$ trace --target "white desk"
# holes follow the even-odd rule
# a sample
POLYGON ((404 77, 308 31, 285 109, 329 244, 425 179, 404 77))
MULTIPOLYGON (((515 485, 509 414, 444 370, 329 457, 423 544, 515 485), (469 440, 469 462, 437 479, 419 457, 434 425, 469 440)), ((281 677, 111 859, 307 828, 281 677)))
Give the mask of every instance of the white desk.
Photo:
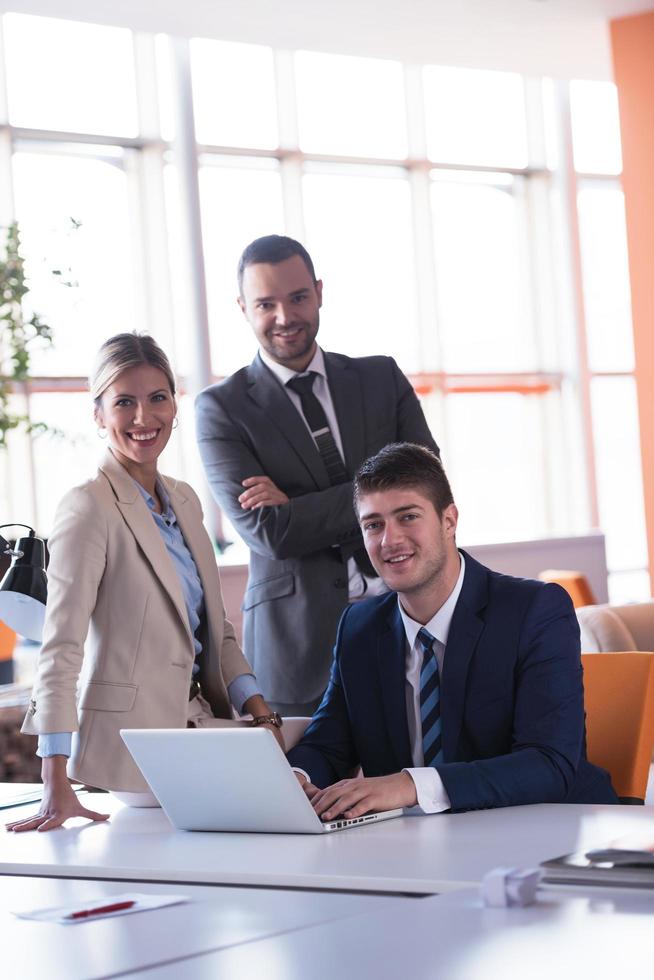
POLYGON ((391 907, 351 919, 344 919, 213 953, 138 974, 138 980, 214 980, 219 977, 241 978, 265 975, 266 980, 326 980, 355 977, 394 980, 405 976, 415 980, 568 980, 614 980, 618 977, 651 977, 654 958, 654 902, 649 892, 598 893, 592 897, 548 892, 539 897, 537 905, 521 909, 484 909, 475 890, 415 901, 397 899, 391 907))
MULTIPOLYGON (((289 932, 343 916, 355 916, 402 901, 374 896, 343 895, 181 885, 141 884, 0 876, 0 975, 7 980, 90 980, 198 954, 289 932), (76 904, 83 908, 89 900, 106 899, 127 891, 187 895, 189 903, 119 917, 90 920, 72 926, 17 918, 12 911, 76 904)), ((252 975, 266 976, 265 968, 252 975)))
MULTIPOLYGON (((89 806, 113 813, 109 823, 72 822, 69 828, 45 833, 0 834, 0 873, 9 874, 178 882, 426 894, 441 892, 479 882, 486 872, 497 865, 533 866, 545 859, 602 844, 626 833, 654 828, 654 807, 543 805, 418 817, 404 817, 325 836, 187 833, 173 830, 162 811, 125 808, 104 794, 89 806)), ((1 812, 5 821, 33 811, 33 805, 1 812)))

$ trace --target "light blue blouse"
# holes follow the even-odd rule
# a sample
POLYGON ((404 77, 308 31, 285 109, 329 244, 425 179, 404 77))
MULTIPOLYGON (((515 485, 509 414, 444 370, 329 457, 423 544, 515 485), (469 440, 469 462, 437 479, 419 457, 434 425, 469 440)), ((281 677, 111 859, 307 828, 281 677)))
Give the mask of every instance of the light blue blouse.
MULTIPOLYGON (((157 478, 156 489, 162 505, 162 514, 156 512, 154 499, 138 482, 134 481, 150 510, 178 574, 184 597, 190 628, 194 638, 195 658, 192 670, 194 676, 200 671, 199 658, 203 649, 196 633, 204 610, 203 588, 194 559, 185 542, 171 505, 169 497, 161 480, 157 478)), ((228 695, 233 706, 240 713, 245 702, 254 695, 261 693, 253 673, 248 673, 235 678, 228 686, 228 695)), ((39 736, 37 753, 41 758, 59 754, 71 756, 71 732, 43 734, 39 736)))

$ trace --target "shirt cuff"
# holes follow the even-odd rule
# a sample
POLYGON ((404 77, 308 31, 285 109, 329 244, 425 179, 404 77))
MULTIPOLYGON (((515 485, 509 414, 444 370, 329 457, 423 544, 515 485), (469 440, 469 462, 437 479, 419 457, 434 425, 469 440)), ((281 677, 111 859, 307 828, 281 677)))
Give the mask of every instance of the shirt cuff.
POLYGON ((451 803, 440 776, 434 767, 420 767, 418 768, 407 768, 403 770, 411 776, 416 789, 418 807, 426 814, 442 812, 451 808, 451 803))
POLYGON ((229 698, 232 705, 239 714, 243 714, 243 707, 246 701, 253 696, 262 694, 257 682, 256 677, 250 673, 237 676, 228 686, 227 689, 229 698))
POLYGON ((311 782, 310 776, 305 770, 301 768, 296 766, 291 766, 293 772, 304 776, 309 783, 311 782))
POLYGON ((51 733, 39 735, 36 755, 42 758, 47 758, 56 755, 62 755, 70 757, 71 753, 71 749, 72 733, 67 732, 61 733, 51 733))

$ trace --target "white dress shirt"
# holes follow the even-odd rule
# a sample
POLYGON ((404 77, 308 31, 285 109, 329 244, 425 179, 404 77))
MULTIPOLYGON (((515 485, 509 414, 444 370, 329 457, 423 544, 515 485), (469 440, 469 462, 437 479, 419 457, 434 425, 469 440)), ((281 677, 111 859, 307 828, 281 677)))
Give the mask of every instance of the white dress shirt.
MULTIPOLYGON (((418 805, 424 813, 435 813, 450 809, 451 803, 436 768, 424 766, 420 704, 420 675, 423 658, 423 648, 417 636, 423 625, 412 619, 404 610, 398 596, 398 604, 407 639, 405 692, 409 735, 414 766, 405 770, 413 779, 416 789, 418 805)), ((462 588, 465 570, 465 558, 460 554, 460 572, 452 592, 438 611, 424 626, 435 639, 433 646, 442 683, 443 669, 448 635, 454 610, 462 588)))
MULTIPOLYGON (((303 414, 300 396, 286 385, 292 378, 304 375, 311 371, 318 376, 314 378, 313 391, 323 410, 341 458, 345 462, 341 436, 329 387, 322 350, 317 345, 315 354, 304 372, 296 372, 272 360, 263 349, 260 349, 260 357, 282 386, 286 394, 298 412, 310 433, 311 430, 303 414)), ((352 557, 347 561, 348 581, 348 598, 352 601, 365 596, 367 598, 387 591, 381 579, 363 576, 352 557)))

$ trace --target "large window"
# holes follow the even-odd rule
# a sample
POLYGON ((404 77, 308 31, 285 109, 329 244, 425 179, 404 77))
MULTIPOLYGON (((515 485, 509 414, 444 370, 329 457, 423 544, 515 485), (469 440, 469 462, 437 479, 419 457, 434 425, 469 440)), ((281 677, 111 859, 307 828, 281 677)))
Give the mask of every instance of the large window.
POLYGON ((84 379, 100 341, 117 330, 147 329, 169 349, 182 380, 181 424, 168 453, 170 469, 202 483, 193 433, 193 291, 206 288, 211 375, 226 376, 250 360, 257 347, 236 303, 235 267, 244 244, 263 233, 284 232, 305 240, 325 284, 320 337, 325 348, 353 354, 390 353, 414 382, 441 450, 462 512, 461 542, 477 543, 583 532, 598 523, 606 533, 612 596, 636 598, 649 593, 645 540, 616 94, 612 85, 579 81, 552 99, 553 83, 510 74, 396 62, 195 39, 183 53, 167 37, 9 13, 2 17, 7 119, 0 119, 0 216, 19 220, 31 285, 30 302, 55 328, 55 348, 37 354, 32 392, 16 391, 16 403, 61 433, 31 441, 15 434, 0 464, 0 500, 5 518, 31 520, 47 535, 59 493, 90 469, 101 445, 95 439, 84 379), (189 276, 188 226, 201 227, 204 268, 189 276), (198 169, 188 169, 189 139, 198 169), (565 175, 573 194, 560 193, 565 175))
POLYGON ((572 128, 577 185, 578 215, 581 250, 587 367, 589 372, 599 522, 606 535, 612 599, 625 601, 650 594, 635 378, 624 199, 618 176, 622 168, 616 88, 606 83, 574 82, 571 87, 572 128))

